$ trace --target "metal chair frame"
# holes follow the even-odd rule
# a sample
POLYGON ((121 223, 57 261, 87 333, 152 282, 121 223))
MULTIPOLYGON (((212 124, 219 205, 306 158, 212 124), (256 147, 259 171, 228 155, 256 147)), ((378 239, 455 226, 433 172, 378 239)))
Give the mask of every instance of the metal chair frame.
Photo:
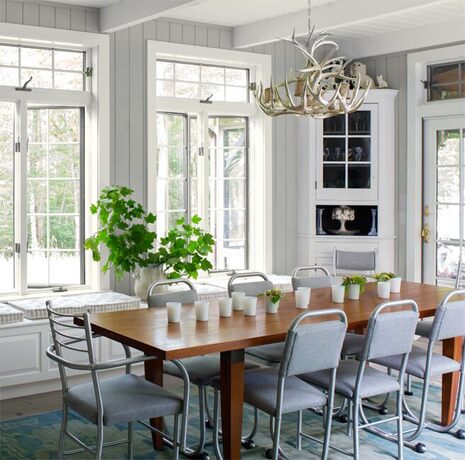
MULTIPOLYGON (((53 344, 46 349, 46 356, 57 363, 62 386, 63 395, 69 390, 66 368, 90 372, 96 400, 97 412, 97 441, 95 446, 89 446, 67 430, 69 407, 63 400, 63 416, 60 431, 58 454, 60 460, 66 455, 87 452, 94 454, 95 459, 101 459, 103 448, 126 443, 128 444, 128 458, 133 459, 133 422, 128 422, 128 438, 121 440, 104 443, 103 438, 103 402, 98 372, 100 371, 124 367, 126 374, 131 374, 131 365, 152 360, 157 358, 150 356, 131 357, 131 350, 127 345, 122 344, 127 358, 105 363, 96 363, 93 340, 100 336, 91 332, 89 312, 81 315, 62 314, 53 310, 51 301, 47 301, 46 306, 51 329, 53 344), (62 354, 63 348, 88 355, 89 363, 77 363, 64 358, 62 354), (64 452, 64 444, 66 436, 82 447, 64 452), (58 318, 73 319, 77 317, 83 318, 84 326, 80 326, 59 320, 58 318), (65 328, 72 331, 79 331, 84 332, 84 336, 73 336, 71 332, 65 333, 65 328), (84 348, 76 347, 80 343, 84 343, 84 348)), ((164 440, 168 441, 173 450, 173 456, 175 460, 179 458, 179 414, 175 414, 174 419, 174 433, 172 439, 167 439, 166 435, 142 420, 137 420, 152 431, 164 436, 164 440)), ((189 384, 188 377, 182 365, 176 360, 172 361, 179 369, 186 380, 184 384, 184 398, 189 396, 189 384)), ((181 417, 187 417, 187 404, 184 405, 181 417)))
POLYGON ((175 284, 186 284, 189 288, 190 290, 194 290, 195 292, 195 287, 194 285, 190 280, 182 278, 177 278, 179 279, 171 279, 159 281, 153 283, 148 287, 147 292, 147 297, 153 294, 153 292, 157 287, 164 286, 169 286, 175 284))
MULTIPOLYGON (((282 365, 281 365, 278 382, 276 401, 276 417, 270 417, 270 432, 273 442, 271 457, 274 460, 278 460, 278 458, 288 458, 280 446, 280 435, 282 420, 282 410, 284 394, 285 382, 288 376, 286 372, 282 370, 282 365)), ((298 439, 298 446, 301 446, 301 438, 304 437, 312 440, 323 446, 322 459, 326 459, 328 453, 332 421, 332 417, 325 417, 325 430, 323 442, 320 440, 302 431, 302 410, 298 412, 298 425, 297 429, 298 439)), ((347 318, 345 314, 342 310, 332 309, 330 310, 321 310, 305 312, 296 317, 290 325, 288 333, 295 332, 302 321, 310 317, 314 318, 324 316, 337 315, 347 328, 347 318)), ((215 388, 214 393, 214 444, 215 454, 219 460, 223 459, 218 440, 219 414, 219 390, 215 388)), ((332 369, 331 376, 330 387, 327 394, 327 402, 325 409, 327 414, 332 413, 334 404, 334 392, 337 366, 332 369)))
POLYGON ((270 282, 270 280, 268 276, 264 273, 260 272, 243 272, 239 273, 234 273, 230 278, 228 282, 228 294, 230 297, 233 291, 233 286, 235 279, 246 278, 258 277, 262 278, 265 282, 270 282))
POLYGON ((310 266, 304 266, 296 267, 293 271, 291 275, 291 277, 298 277, 299 272, 302 271, 308 270, 319 271, 323 271, 326 277, 327 276, 331 276, 329 270, 322 266, 318 265, 314 265, 310 266))

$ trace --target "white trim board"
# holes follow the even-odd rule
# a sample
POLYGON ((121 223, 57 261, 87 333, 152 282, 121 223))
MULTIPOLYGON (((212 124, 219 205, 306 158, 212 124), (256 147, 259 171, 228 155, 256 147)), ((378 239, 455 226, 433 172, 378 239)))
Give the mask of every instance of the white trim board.
POLYGON ((423 120, 427 118, 460 115, 465 115, 465 105, 463 99, 430 102, 426 102, 426 92, 421 81, 426 79, 427 65, 463 60, 465 55, 465 44, 459 45, 413 53, 407 55, 407 143, 408 147, 407 168, 407 210, 406 279, 412 281, 421 281, 422 242, 421 237, 422 213, 422 166, 423 144, 423 120))

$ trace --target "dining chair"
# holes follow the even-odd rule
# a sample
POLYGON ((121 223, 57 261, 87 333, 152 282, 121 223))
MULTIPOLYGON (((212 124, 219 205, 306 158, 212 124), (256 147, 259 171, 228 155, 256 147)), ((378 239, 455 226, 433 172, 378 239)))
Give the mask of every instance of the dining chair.
MULTIPOLYGON (((60 314, 53 310, 51 301, 47 301, 46 305, 53 343, 46 351, 47 356, 58 365, 62 388, 63 415, 59 439, 58 458, 62 459, 64 455, 86 452, 94 454, 95 459, 101 459, 103 448, 124 443, 128 443, 128 458, 133 459, 133 423, 137 421, 153 431, 166 436, 143 420, 158 417, 174 416, 174 429, 172 443, 174 460, 179 458, 179 417, 186 415, 188 384, 184 386, 184 398, 177 395, 130 372, 132 365, 157 358, 149 356, 131 357, 130 347, 123 346, 127 358, 105 363, 96 362, 93 339, 99 337, 91 332, 89 312, 79 315, 60 314), (70 408, 97 426, 97 441, 95 446, 89 446, 68 430, 68 417, 70 408), (121 423, 128 423, 128 438, 121 440, 104 443, 104 427, 121 423), (89 371, 92 382, 69 386, 67 370, 89 371), (100 371, 119 368, 125 367, 125 374, 115 377, 100 379, 100 371), (81 447, 64 452, 64 445, 66 435, 81 447), (64 357, 67 353, 84 358, 77 360, 71 360, 64 357), (74 325, 73 320, 77 317, 82 318, 84 326, 74 325)), ((179 365, 178 361, 173 361, 173 365, 179 365)))
MULTIPOLYGON (((349 411, 348 434, 352 426, 353 448, 352 454, 335 447, 340 452, 351 455, 357 460, 359 456, 359 430, 363 429, 390 441, 397 442, 399 459, 403 459, 403 433, 402 420, 403 386, 405 369, 408 357, 411 350, 414 336, 415 326, 418 319, 418 305, 412 300, 401 300, 382 303, 375 308, 369 320, 363 349, 360 355, 360 361, 350 360, 341 361, 337 370, 335 386, 335 392, 349 401, 349 411), (396 412, 395 416, 372 422, 368 421, 363 412, 362 403, 363 399, 385 394, 396 391, 397 397, 396 412), (369 366, 371 361, 399 354, 400 358, 399 372, 397 378, 377 370, 369 366), (397 421, 397 437, 378 428, 378 424, 391 421, 397 421), (388 312, 391 307, 409 306, 408 310, 388 312)), ((306 382, 330 390, 333 384, 331 372, 326 371, 318 371, 298 376, 306 382)))
POLYGON ((313 266, 306 266, 298 267, 294 269, 291 276, 292 280, 292 284, 294 291, 301 287, 318 288, 322 288, 331 287, 332 283, 332 278, 329 272, 326 268, 322 266, 315 265, 313 266), (321 276, 298 276, 302 272, 307 272, 306 271, 321 272, 324 274, 321 276))
POLYGON ((246 296, 257 296, 273 288, 273 283, 269 279, 267 275, 261 272, 242 272, 240 273, 236 273, 231 276, 228 282, 228 295, 231 296, 232 292, 238 291, 239 292, 244 292, 246 296), (235 281, 239 279, 244 279, 246 278, 261 278, 261 281, 249 281, 236 283, 235 281))
MULTIPOLYGON (((424 453, 427 447, 422 443, 413 444, 413 441, 417 439, 425 428, 441 433, 450 433, 459 439, 465 439, 465 430, 460 429, 452 433, 460 419, 464 392, 465 378, 465 342, 462 348, 462 357, 460 362, 432 352, 437 341, 458 337, 465 337, 465 301, 451 301, 456 297, 465 294, 465 289, 457 289, 447 294, 438 307, 433 322, 430 336, 428 338, 428 346, 426 350, 415 345, 410 354, 405 370, 406 374, 423 380, 423 385, 419 415, 417 417, 404 400, 405 419, 416 425, 415 429, 409 430, 410 434, 405 439, 405 444, 417 452, 424 453), (426 414, 430 382, 432 377, 437 377, 451 372, 459 372, 460 376, 454 411, 454 415, 450 424, 446 426, 439 425, 433 422, 426 422, 426 414)), ((395 356, 380 357, 372 361, 376 363, 397 371, 401 366, 401 357, 395 356)))
MULTIPOLYGON (((181 450, 185 456, 199 458, 205 458, 209 456, 204 450, 206 443, 206 427, 213 427, 212 417, 208 408, 207 389, 209 383, 212 378, 220 374, 220 357, 217 355, 203 355, 183 359, 179 361, 184 367, 185 371, 189 377, 190 382, 196 386, 198 390, 199 418, 199 442, 195 447, 187 446, 187 429, 188 417, 186 417, 181 430, 181 450)), ((185 279, 174 279, 156 282, 149 286, 147 293, 148 308, 156 308, 165 307, 167 302, 177 302, 191 304, 199 299, 198 294, 192 282, 185 279), (157 289, 169 288, 177 284, 183 284, 187 286, 187 289, 181 290, 172 290, 157 292, 157 289)), ((165 362, 163 368, 164 373, 174 377, 183 378, 179 367, 171 362, 165 362)), ((259 367, 257 363, 245 362, 246 369, 253 369, 259 367)), ((246 447, 252 447, 251 442, 249 446, 245 441, 246 447)))
POLYGON ((355 273, 366 275, 372 275, 378 271, 378 253, 377 249, 370 251, 354 251, 340 250, 334 247, 333 254, 333 275, 337 275, 357 272, 355 273))
MULTIPOLYGON (((328 414, 332 414, 334 399, 334 385, 341 347, 347 326, 347 319, 344 311, 332 309, 304 312, 295 318, 289 328, 286 338, 283 356, 279 368, 268 367, 244 372, 244 402, 265 413, 270 416, 270 429, 274 447, 266 452, 266 456, 275 460, 286 457, 280 446, 280 436, 283 414, 298 412, 298 448, 301 449, 301 438, 307 438, 323 445, 322 459, 327 459, 330 438, 332 419, 328 414), (302 431, 302 410, 325 407, 325 428, 323 441, 316 438, 302 431), (330 384, 326 393, 296 377, 303 373, 327 370, 330 375, 330 384), (331 317, 336 315, 338 319, 309 323, 304 321, 311 318, 331 317)), ((222 456, 218 441, 219 423, 219 405, 220 379, 216 376, 211 382, 214 392, 214 446, 216 455, 220 460, 222 456)))

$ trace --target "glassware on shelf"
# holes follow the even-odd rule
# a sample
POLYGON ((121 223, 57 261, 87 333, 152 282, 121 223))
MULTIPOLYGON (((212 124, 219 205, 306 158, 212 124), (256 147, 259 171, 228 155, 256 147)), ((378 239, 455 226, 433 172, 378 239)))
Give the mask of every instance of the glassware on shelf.
POLYGON ((320 235, 325 235, 326 233, 323 229, 323 215, 324 209, 322 208, 318 208, 317 211, 317 234, 320 235))

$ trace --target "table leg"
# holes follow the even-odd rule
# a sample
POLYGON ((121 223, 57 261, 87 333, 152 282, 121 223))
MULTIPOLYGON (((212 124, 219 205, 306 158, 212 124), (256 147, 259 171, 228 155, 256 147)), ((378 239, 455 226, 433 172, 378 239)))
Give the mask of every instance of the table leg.
MULTIPOLYGON (((144 361, 145 379, 160 386, 163 386, 163 360, 159 359, 144 361)), ((157 433, 151 431, 152 437, 153 445, 156 450, 161 450, 163 447, 163 437, 157 433)), ((163 431, 164 428, 163 417, 150 419, 150 424, 159 430, 163 431)))
MULTIPOLYGON (((459 375, 458 371, 453 373, 444 374, 442 378, 442 415, 441 422, 443 426, 450 424, 453 418, 458 389, 459 375)), ((443 355, 457 361, 461 360, 463 338, 451 338, 443 341, 443 355)))
POLYGON ((235 351, 221 352, 221 408, 223 447, 223 455, 226 460, 236 460, 240 459, 242 427, 243 404, 244 390, 244 350, 239 350, 235 351))

